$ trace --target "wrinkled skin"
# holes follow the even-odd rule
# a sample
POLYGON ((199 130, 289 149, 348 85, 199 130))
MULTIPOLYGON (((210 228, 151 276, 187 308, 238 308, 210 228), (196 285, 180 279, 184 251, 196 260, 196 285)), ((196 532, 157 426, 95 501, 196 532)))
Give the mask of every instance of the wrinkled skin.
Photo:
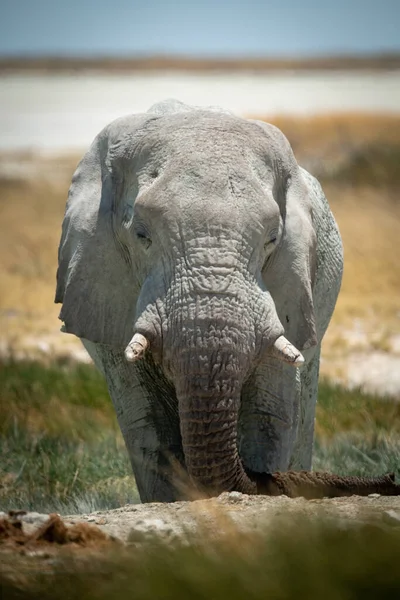
POLYGON ((63 304, 60 315, 65 331, 80 337, 94 361, 105 377, 130 457, 142 501, 171 501, 183 496, 177 481, 184 473, 193 485, 214 494, 227 489, 256 494, 257 485, 252 474, 311 468, 320 345, 334 308, 342 276, 342 247, 339 232, 318 182, 298 165, 287 140, 278 129, 264 123, 244 120, 217 109, 194 109, 172 100, 153 106, 148 113, 121 118, 102 130, 77 168, 70 190, 59 251, 56 301, 63 304), (290 352, 304 356, 304 366, 290 358, 290 352))
POLYGON ((292 498, 302 496, 308 499, 316 499, 326 497, 335 497, 356 495, 363 496, 374 494, 396 496, 400 496, 400 485, 396 483, 394 473, 375 478, 351 476, 340 476, 323 472, 292 471, 269 474, 248 473, 256 483, 258 494, 273 496, 285 495, 292 498))

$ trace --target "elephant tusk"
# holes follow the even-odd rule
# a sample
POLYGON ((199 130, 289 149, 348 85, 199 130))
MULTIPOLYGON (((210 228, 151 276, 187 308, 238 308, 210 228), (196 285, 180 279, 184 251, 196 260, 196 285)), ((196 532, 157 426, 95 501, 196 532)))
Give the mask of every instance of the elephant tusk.
POLYGON ((302 365, 305 361, 300 351, 296 349, 294 345, 292 344, 282 335, 277 339, 272 347, 271 351, 272 355, 281 360, 292 365, 297 367, 302 365))
POLYGON ((129 343, 125 350, 125 358, 130 362, 135 362, 143 357, 145 352, 149 346, 149 342, 143 335, 139 333, 135 333, 132 339, 129 343))

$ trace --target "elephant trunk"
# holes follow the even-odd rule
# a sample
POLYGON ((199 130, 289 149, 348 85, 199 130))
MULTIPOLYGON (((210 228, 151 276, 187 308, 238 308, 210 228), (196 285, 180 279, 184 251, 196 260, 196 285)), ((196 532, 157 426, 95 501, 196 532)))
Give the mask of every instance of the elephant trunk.
MULTIPOLYGON (((240 401, 240 381, 234 377, 229 368, 223 368, 215 378, 210 378, 209 374, 195 374, 195 368, 188 378, 177 387, 182 440, 187 470, 194 483, 214 493, 234 490, 249 494, 256 494, 256 485, 246 475, 239 457, 237 446, 237 424, 240 401)), ((192 365, 199 365, 198 357, 192 356, 192 365)))
POLYGON ((229 297, 207 293, 201 293, 193 297, 182 319, 182 312, 171 311, 171 330, 179 332, 178 336, 165 341, 169 348, 165 353, 170 355, 168 369, 171 373, 177 394, 182 442, 186 465, 189 475, 195 484, 214 493, 234 490, 250 494, 256 493, 256 485, 246 474, 239 456, 237 444, 238 417, 241 397, 241 389, 244 381, 254 367, 256 361, 264 346, 263 339, 264 331, 269 331, 271 346, 280 335, 283 329, 276 314, 271 296, 262 296, 255 286, 250 288, 250 297, 239 298, 232 293, 229 297), (255 312, 251 306, 259 300, 259 312, 263 318, 264 327, 254 318, 255 312))
MULTIPOLYGON (((216 344, 215 339, 208 340, 206 346, 202 337, 182 349, 177 364, 187 365, 184 375, 177 378, 176 383, 182 441, 186 465, 189 475, 195 483, 215 493, 233 490, 248 494, 257 494, 257 483, 245 471, 239 456, 237 444, 237 431, 242 385, 250 366, 254 360, 254 349, 246 348, 236 337, 247 339, 243 331, 242 337, 235 331, 235 345, 229 337, 225 337, 223 343, 216 344)), ((271 352, 283 360, 296 366, 301 363, 301 354, 281 335, 272 346, 271 352)))
MULTIPOLYGON (((185 344, 178 346, 179 354, 176 358, 176 364, 186 365, 183 376, 177 376, 176 390, 179 408, 181 432, 186 465, 190 476, 195 483, 215 493, 234 490, 250 494, 259 493, 257 477, 249 477, 249 472, 246 473, 239 457, 237 446, 237 425, 242 383, 244 378, 245 366, 249 361, 251 352, 230 348, 224 348, 213 338, 206 341, 201 336, 196 340, 185 340, 185 344)), ((303 360, 299 351, 283 336, 279 336, 269 350, 270 354, 297 367, 303 360)), ((136 333, 124 352, 128 361, 135 362, 141 358, 150 344, 143 334, 136 333)), ((232 339, 225 337, 222 345, 232 345, 232 339)))

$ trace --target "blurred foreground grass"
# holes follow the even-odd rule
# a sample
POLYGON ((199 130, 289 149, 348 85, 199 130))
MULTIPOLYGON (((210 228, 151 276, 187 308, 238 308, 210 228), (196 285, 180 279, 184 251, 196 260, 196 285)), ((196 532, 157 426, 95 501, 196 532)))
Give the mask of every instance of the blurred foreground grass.
MULTIPOLYGON (((0 510, 23 509, 42 511, 56 511, 64 514, 81 513, 106 508, 114 508, 127 503, 139 501, 128 458, 102 376, 90 365, 80 365, 59 361, 47 366, 38 362, 8 361, 0 364, 0 510)), ((314 468, 344 474, 379 475, 393 470, 400 476, 400 404, 321 382, 317 418, 317 437, 314 462, 314 468)))
POLYGON ((292 520, 284 526, 265 533, 240 534, 216 541, 203 536, 183 545, 155 541, 143 547, 120 548, 113 551, 71 554, 59 552, 56 559, 47 562, 33 557, 22 557, 18 555, 3 555, 0 567, 0 588, 3 600, 20 599, 55 600, 59 598, 97 600, 134 598, 138 600, 169 599, 224 600, 263 599, 352 600, 393 600, 400 596, 400 529, 385 530, 377 526, 369 525, 341 528, 331 523, 306 524, 299 520, 292 520))

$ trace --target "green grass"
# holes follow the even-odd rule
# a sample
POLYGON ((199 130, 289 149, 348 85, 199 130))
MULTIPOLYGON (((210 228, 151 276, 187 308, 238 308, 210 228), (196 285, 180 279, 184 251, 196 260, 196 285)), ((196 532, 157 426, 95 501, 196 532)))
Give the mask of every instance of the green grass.
POLYGON ((388 436, 383 434, 367 435, 359 432, 339 434, 329 441, 317 437, 315 442, 313 466, 313 470, 325 471, 341 475, 355 475, 372 477, 394 472, 398 482, 400 478, 400 438, 395 435, 388 436))
POLYGON ((394 472, 400 478, 400 403, 390 399, 363 393, 359 390, 349 390, 337 385, 333 385, 326 381, 320 381, 316 423, 316 437, 314 449, 313 469, 344 475, 377 476, 390 472, 394 472))
POLYGON ((96 441, 84 441, 68 440, 66 436, 55 436, 44 432, 40 434, 31 434, 16 423, 1 440, 0 447, 2 462, 0 469, 0 510, 20 508, 42 512, 58 512, 62 514, 81 513, 89 512, 103 508, 115 508, 130 502, 138 502, 138 495, 125 449, 119 438, 106 430, 96 441))
POLYGON ((60 360, 50 365, 44 365, 39 362, 10 360, 0 364, 0 432, 7 430, 11 420, 17 419, 24 422, 24 427, 30 429, 44 426, 50 434, 65 434, 76 439, 90 439, 92 435, 96 436, 106 423, 107 427, 117 428, 113 410, 104 380, 91 365, 73 364, 66 360, 60 360), (72 422, 65 424, 68 416, 72 417, 72 422), (67 425, 68 432, 64 431, 67 425))
POLYGON ((151 600, 155 599, 176 600, 227 600, 287 599, 328 600, 389 600, 400 597, 400 529, 383 529, 376 525, 365 525, 342 528, 332 524, 306 524, 298 520, 290 520, 280 531, 276 528, 268 533, 237 534, 234 538, 215 540, 199 537, 188 545, 167 544, 158 540, 141 547, 122 548, 96 555, 92 553, 58 554, 57 558, 46 562, 37 558, 15 555, 3 555, 0 565, 0 591, 2 599, 56 600, 60 598, 93 600, 120 599, 151 600))
POLYGON ((84 512, 105 508, 113 508, 139 500, 129 461, 104 381, 93 367, 86 365, 73 365, 63 362, 47 366, 33 362, 19 362, 11 361, 0 365, 0 510, 19 508, 46 512, 55 510, 63 514, 84 512))
MULTIPOLYGON (((27 361, 7 361, 0 365, 0 511, 19 508, 45 512, 56 511, 65 514, 79 513, 120 506, 129 502, 138 502, 138 496, 127 455, 105 384, 100 374, 91 365, 79 365, 61 361, 48 365, 27 361)), ((355 391, 349 391, 322 381, 320 387, 314 460, 314 469, 346 474, 378 475, 394 470, 400 477, 400 404, 355 391)))
POLYGON ((364 393, 357 389, 350 390, 322 379, 319 384, 316 426, 317 436, 321 438, 331 438, 341 433, 358 431, 364 434, 400 434, 400 401, 394 401, 390 398, 364 393))

